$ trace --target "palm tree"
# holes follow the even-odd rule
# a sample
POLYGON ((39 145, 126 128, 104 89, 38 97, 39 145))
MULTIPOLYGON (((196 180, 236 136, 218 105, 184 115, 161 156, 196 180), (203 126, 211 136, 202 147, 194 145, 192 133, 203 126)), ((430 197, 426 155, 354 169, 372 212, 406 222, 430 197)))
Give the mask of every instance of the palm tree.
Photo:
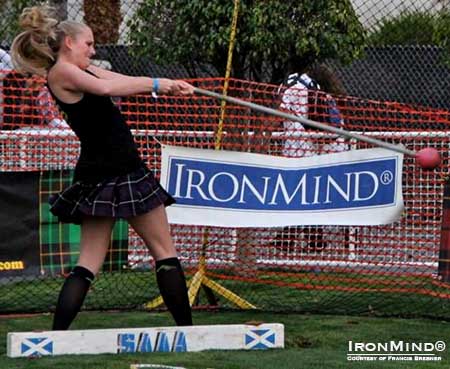
POLYGON ((84 0, 84 4, 83 4, 85 16, 85 21, 91 28, 94 34, 95 39, 98 44, 116 44, 119 38, 119 28, 122 21, 122 16, 120 8, 120 0, 84 0))

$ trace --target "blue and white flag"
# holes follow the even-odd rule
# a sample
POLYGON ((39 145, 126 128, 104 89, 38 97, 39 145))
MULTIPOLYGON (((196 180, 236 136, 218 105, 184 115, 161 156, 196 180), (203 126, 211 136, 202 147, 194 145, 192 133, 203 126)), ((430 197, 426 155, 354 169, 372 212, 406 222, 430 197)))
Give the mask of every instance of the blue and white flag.
POLYGON ((296 225, 376 225, 394 222, 400 218, 403 210, 402 182, 402 154, 381 148, 350 151, 304 158, 286 158, 260 154, 164 146, 162 152, 161 184, 178 202, 167 209, 170 223, 230 227, 266 227, 296 225))

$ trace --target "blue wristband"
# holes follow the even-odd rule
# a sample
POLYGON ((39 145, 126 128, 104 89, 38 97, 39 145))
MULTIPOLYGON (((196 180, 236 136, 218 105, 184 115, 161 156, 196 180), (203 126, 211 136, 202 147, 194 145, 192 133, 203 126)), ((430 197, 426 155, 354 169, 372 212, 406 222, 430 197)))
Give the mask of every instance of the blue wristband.
POLYGON ((156 95, 159 91, 159 79, 155 78, 153 79, 152 80, 153 87, 153 91, 156 95))

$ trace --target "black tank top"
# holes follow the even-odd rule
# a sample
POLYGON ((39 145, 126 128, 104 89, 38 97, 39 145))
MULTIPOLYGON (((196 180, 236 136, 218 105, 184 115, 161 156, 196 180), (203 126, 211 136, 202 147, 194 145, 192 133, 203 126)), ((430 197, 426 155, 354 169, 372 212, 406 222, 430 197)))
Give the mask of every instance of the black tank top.
POLYGON ((74 182, 81 181, 92 183, 98 183, 113 177, 127 174, 136 170, 145 165, 140 157, 131 132, 123 116, 118 108, 108 96, 102 96, 86 93, 80 101, 71 104, 63 102, 57 98, 49 87, 49 90, 70 126, 81 142, 81 153, 75 169, 74 182))

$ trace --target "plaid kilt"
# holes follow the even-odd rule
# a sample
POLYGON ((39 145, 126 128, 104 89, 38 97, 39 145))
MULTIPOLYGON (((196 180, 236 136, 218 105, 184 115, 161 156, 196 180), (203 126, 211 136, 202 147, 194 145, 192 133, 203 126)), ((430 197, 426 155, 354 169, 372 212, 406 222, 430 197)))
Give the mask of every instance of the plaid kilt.
POLYGON ((161 205, 169 206, 175 202, 172 196, 164 190, 148 168, 143 167, 129 174, 112 178, 97 184, 92 184, 81 181, 77 181, 60 193, 52 196, 49 200, 51 212, 62 222, 80 224, 84 215, 109 217, 126 219, 138 215, 143 214, 161 205))

